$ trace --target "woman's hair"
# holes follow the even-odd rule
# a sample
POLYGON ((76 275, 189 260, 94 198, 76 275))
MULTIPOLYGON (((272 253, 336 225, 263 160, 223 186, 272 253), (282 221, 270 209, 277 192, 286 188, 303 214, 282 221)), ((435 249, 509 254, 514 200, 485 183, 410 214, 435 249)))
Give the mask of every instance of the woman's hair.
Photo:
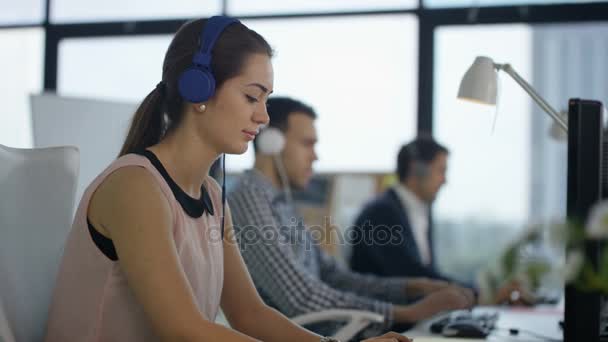
MULTIPOLYGON (((144 99, 136 111, 125 141, 118 156, 142 150, 159 142, 166 134, 179 125, 183 117, 184 101, 178 92, 178 81, 181 73, 192 65, 193 56, 200 48, 199 41, 203 28, 207 22, 206 18, 185 23, 176 33, 165 55, 161 82, 144 99)), ((212 49, 211 70, 216 82, 216 90, 220 88, 225 81, 240 74, 248 57, 253 54, 265 54, 271 57, 273 53, 272 48, 262 36, 238 22, 229 25, 221 34, 212 49)))

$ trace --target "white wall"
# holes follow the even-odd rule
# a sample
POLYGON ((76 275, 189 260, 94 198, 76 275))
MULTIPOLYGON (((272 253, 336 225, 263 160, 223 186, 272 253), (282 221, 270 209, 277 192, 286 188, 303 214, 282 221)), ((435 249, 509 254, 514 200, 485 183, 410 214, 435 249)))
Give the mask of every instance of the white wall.
POLYGON ((81 98, 67 98, 49 94, 32 97, 34 137, 34 146, 39 147, 69 145, 78 147, 80 151, 80 170, 76 198, 78 203, 85 189, 98 174, 102 171, 117 157, 136 106, 125 102, 116 102, 96 100, 81 98))

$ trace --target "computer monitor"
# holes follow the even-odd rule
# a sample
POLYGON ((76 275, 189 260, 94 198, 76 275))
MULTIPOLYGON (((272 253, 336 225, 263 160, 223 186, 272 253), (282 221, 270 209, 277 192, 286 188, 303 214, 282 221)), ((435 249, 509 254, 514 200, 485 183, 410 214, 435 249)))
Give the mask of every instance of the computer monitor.
MULTIPOLYGON (((603 168, 608 164, 603 157, 603 108, 600 102, 591 100, 571 99, 569 103, 568 136, 568 175, 567 198, 567 218, 580 222, 585 222, 591 208, 605 196, 603 191, 606 181, 603 177, 603 168)), ((601 323, 601 310, 603 298, 599 294, 580 291, 573 285, 567 285, 565 290, 564 337, 564 342, 599 341, 603 333, 601 323)), ((600 243, 590 241, 585 244, 585 255, 597 267, 600 260, 600 243)))

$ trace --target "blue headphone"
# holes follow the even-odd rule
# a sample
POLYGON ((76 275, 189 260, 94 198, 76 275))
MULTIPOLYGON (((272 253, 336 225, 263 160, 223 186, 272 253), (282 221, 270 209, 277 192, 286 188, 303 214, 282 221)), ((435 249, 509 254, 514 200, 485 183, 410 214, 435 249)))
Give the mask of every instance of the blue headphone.
POLYGON ((225 16, 214 16, 209 18, 201 33, 200 40, 200 49, 193 56, 192 66, 186 69, 180 76, 178 82, 178 89, 181 96, 184 100, 193 103, 199 103, 207 100, 212 97, 215 91, 216 82, 211 70, 211 51, 220 35, 226 27, 233 23, 239 23, 237 19, 225 16))
MULTIPOLYGON (((212 49, 220 35, 226 27, 233 23, 239 23, 237 19, 225 16, 214 16, 209 18, 201 33, 200 40, 200 49, 194 54, 192 65, 181 74, 178 81, 178 87, 179 93, 184 100, 193 103, 199 103, 208 100, 215 92, 216 83, 211 68, 211 55, 212 49)), ((225 186, 225 155, 222 155, 222 205, 221 228, 221 236, 223 241, 224 235, 226 193, 225 186)))

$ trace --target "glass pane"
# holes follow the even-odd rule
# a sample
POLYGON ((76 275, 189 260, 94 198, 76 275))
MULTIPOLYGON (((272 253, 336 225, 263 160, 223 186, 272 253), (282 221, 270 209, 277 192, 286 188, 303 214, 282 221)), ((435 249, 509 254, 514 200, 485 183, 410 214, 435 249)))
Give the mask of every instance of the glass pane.
POLYGON ((451 149, 447 184, 440 195, 435 206, 436 249, 441 267, 452 274, 470 278, 475 270, 492 259, 511 238, 532 224, 553 222, 564 218, 566 210, 567 152, 566 136, 554 125, 552 119, 536 105, 517 83, 503 72, 499 72, 498 106, 490 107, 468 103, 455 99, 460 81, 476 56, 483 55, 493 58, 496 63, 510 63, 517 72, 532 85, 545 100, 558 111, 567 111, 568 99, 576 97, 608 101, 608 67, 604 64, 608 54, 608 24, 563 25, 516 25, 449 27, 437 30, 435 78, 435 130, 437 138, 451 149), (469 253, 472 245, 476 246, 476 254, 469 253))
POLYGON ((53 0, 51 3, 51 22, 96 22, 125 20, 148 19, 187 18, 200 16, 205 17, 221 13, 221 0, 176 0, 171 2, 159 0, 132 0, 128 1, 112 0, 104 1, 82 0, 53 0))
POLYGON ((150 92, 161 79, 162 63, 167 47, 171 39, 171 35, 158 36, 107 38, 68 39, 61 41, 59 46, 58 89, 59 94, 65 95, 124 101, 138 103, 150 92))
MULTIPOLYGON (((394 158, 401 143, 413 137, 416 131, 417 85, 417 18, 411 15, 274 20, 257 20, 246 23, 266 37, 276 51, 273 65, 275 70, 275 93, 300 99, 314 107, 319 115, 316 124, 320 140, 317 149, 319 160, 315 165, 316 170, 337 172, 358 171, 392 171, 394 167, 394 158), (366 42, 363 48, 361 42, 362 37, 375 37, 366 42)), ((252 166, 253 154, 249 150, 245 157, 230 157, 228 164, 234 170, 252 166)))
MULTIPOLYGON (((394 16, 274 20, 256 20, 245 23, 266 37, 276 51, 275 64, 275 94, 293 96, 311 104, 320 113, 316 124, 320 134, 318 170, 346 170, 389 171, 394 168, 394 158, 400 144, 414 136, 416 128, 417 37, 417 21, 414 16, 394 16), (360 39, 365 35, 377 37, 361 49, 360 39), (316 54, 302 50, 303 41, 311 51, 324 51, 316 54), (345 149, 344 139, 348 139, 349 148, 345 149)), ((60 44, 58 89, 61 94, 134 102, 139 102, 160 80, 162 59, 171 36, 141 37, 66 40, 60 44), (102 66, 95 69, 91 65, 102 66)), ((229 156, 227 163, 229 171, 238 171, 252 166, 253 156, 251 147, 244 156, 229 156)))
POLYGON ((324 12, 377 10, 396 9, 406 9, 413 8, 418 6, 418 0, 332 0, 306 0, 284 1, 262 0, 253 1, 247 0, 228 0, 228 12, 232 15, 278 14, 293 13, 309 13, 313 12, 320 13, 324 12))
POLYGON ((424 0, 424 7, 460 7, 483 6, 493 6, 516 5, 549 4, 578 3, 602 2, 606 0, 553 0, 549 1, 545 0, 424 0))
POLYGON ((43 22, 45 14, 45 1, 41 0, 22 0, 18 1, 12 0, 0 0, 0 8, 3 8, 0 12, 0 25, 24 24, 37 23, 43 22))
MULTIPOLYGON (((592 24, 532 25, 532 72, 531 83, 543 97, 550 104, 558 111, 567 111, 569 98, 578 98, 600 100, 605 106, 608 102, 608 70, 606 63, 608 56, 608 24, 590 23, 592 24)), ((552 119, 534 103, 531 109, 531 182, 530 219, 536 221, 545 220, 564 215, 566 206, 567 162, 567 135, 553 123, 552 119), (551 143, 541 139, 549 135, 560 140, 557 145, 552 138, 551 143)))
POLYGON ((0 84, 0 101, 3 107, 0 113, 0 144, 13 147, 28 148, 32 147, 32 128, 28 96, 29 94, 40 92, 43 84, 43 70, 44 30, 36 29, 10 29, 0 30, 0 43, 3 51, 0 55, 0 74, 3 80, 0 84))
MULTIPOLYGON (((434 207, 435 248, 440 266, 447 272, 470 281, 473 277, 473 272, 483 266, 517 233, 521 231, 530 216, 530 158, 531 140, 530 135, 532 102, 525 92, 514 82, 500 73, 498 106, 494 107, 464 102, 456 98, 460 81, 476 56, 480 55, 492 57, 497 63, 510 63, 524 79, 530 80, 532 75, 532 32, 528 26, 521 25, 471 26, 469 27, 447 27, 436 30, 436 46, 434 104, 435 137, 450 149, 447 183, 442 190, 434 207), (476 253, 471 253, 471 246, 475 246, 476 253)), ((549 141, 550 137, 544 136, 544 140, 549 141)))

